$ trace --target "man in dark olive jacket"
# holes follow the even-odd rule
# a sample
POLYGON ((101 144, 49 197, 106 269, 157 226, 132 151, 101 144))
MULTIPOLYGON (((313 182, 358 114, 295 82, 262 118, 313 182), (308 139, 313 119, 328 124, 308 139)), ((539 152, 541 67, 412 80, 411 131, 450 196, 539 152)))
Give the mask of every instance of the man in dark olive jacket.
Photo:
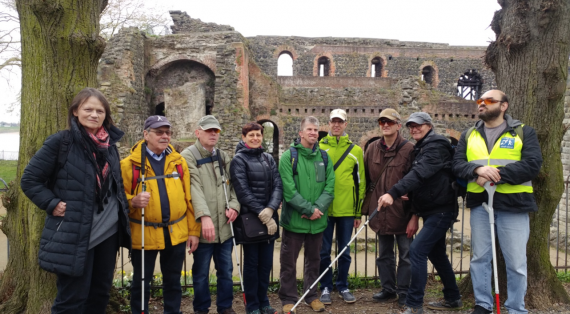
POLYGON ((531 181, 538 175, 542 162, 540 146, 534 129, 515 120, 505 113, 509 105, 508 98, 501 90, 489 90, 478 100, 480 121, 461 135, 453 162, 453 170, 457 177, 468 180, 467 193, 467 205, 471 210, 471 221, 473 256, 471 260, 470 272, 473 284, 475 300, 474 314, 483 314, 492 313, 493 299, 491 292, 491 266, 492 256, 489 217, 481 203, 488 202, 488 196, 482 185, 489 181, 495 182, 497 188, 494 197, 493 205, 497 235, 505 261, 508 280, 505 306, 510 314, 527 313, 524 303, 527 281, 526 247, 530 231, 529 222, 529 212, 534 212, 538 210, 533 193, 531 181))
MULTIPOLYGON (((398 298, 399 305, 404 306, 411 277, 411 264, 409 254, 412 238, 418 228, 418 215, 412 215, 407 197, 394 199, 394 204, 383 209, 370 221, 369 226, 378 234, 378 246, 379 252, 376 263, 383 290, 373 295, 373 300, 379 302, 393 302, 398 298), (394 251, 394 242, 397 242, 399 257, 397 267, 394 251)), ((377 200, 409 172, 412 165, 414 145, 402 137, 400 133, 401 125, 401 117, 396 110, 389 108, 381 111, 378 122, 383 134, 380 139, 370 144, 365 154, 366 176, 371 200, 368 207, 363 209, 363 213, 372 213, 377 208, 377 200)))
POLYGON ((411 245, 410 256, 412 267, 411 281, 404 309, 401 314, 423 314, 423 301, 427 277, 427 262, 428 258, 436 269, 443 283, 444 301, 429 303, 428 308, 438 310, 453 310, 462 307, 461 295, 457 286, 453 270, 446 254, 446 246, 445 239, 447 230, 451 227, 456 218, 455 211, 455 194, 451 185, 454 179, 451 172, 452 148, 448 139, 434 132, 431 117, 425 112, 416 112, 411 115, 406 124, 413 139, 417 141, 414 151, 415 157, 410 172, 406 175, 385 194, 381 196, 378 202, 378 211, 385 210, 383 207, 392 205, 394 200, 408 194, 412 204, 412 211, 417 215, 423 218, 423 226, 411 245))

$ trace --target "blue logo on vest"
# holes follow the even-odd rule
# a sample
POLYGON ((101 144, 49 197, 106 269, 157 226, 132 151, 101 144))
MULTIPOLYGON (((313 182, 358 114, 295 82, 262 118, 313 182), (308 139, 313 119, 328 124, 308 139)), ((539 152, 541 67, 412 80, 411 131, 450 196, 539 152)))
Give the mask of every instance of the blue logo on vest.
POLYGON ((500 148, 514 149, 515 139, 516 138, 512 138, 507 137, 503 138, 502 137, 500 144, 500 148))

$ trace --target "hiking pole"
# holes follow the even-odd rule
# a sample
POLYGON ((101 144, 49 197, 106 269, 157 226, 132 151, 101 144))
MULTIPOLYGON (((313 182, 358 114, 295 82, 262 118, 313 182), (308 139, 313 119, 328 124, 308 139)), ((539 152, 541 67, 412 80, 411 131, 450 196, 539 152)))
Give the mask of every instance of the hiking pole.
POLYGON ((496 188, 495 182, 488 181, 483 185, 488 194, 488 200, 489 204, 483 203, 482 205, 484 209, 488 212, 491 232, 492 247, 493 261, 493 266, 495 289, 495 294, 497 314, 500 314, 500 308, 499 289, 497 267, 496 251, 495 234, 495 223, 494 218, 493 199, 496 188))
MULTIPOLYGON (((144 297, 145 293, 145 288, 144 283, 145 279, 144 250, 144 213, 145 209, 142 206, 141 213, 141 262, 142 266, 141 275, 141 313, 144 314, 145 308, 145 301, 144 297)), ((146 150, 146 143, 143 142, 141 146, 141 175, 142 193, 146 192, 145 175, 146 150)))
MULTIPOLYGON (((236 246, 234 231, 233 226, 233 222, 230 222, 230 226, 231 230, 233 244, 234 250, 234 254, 238 270, 239 275, 242 294, 244 302, 244 305, 248 305, 247 304, 243 282, 240 265, 237 252, 237 244, 236 246)), ((229 200, 227 192, 227 189, 226 185, 228 184, 224 174, 223 167, 221 160, 221 156, 219 154, 218 157, 219 165, 221 177, 223 181, 222 184, 223 186, 226 203, 226 207, 229 211, 229 200)))
POLYGON ((291 314, 294 313, 294 310, 312 289, 320 280, 324 275, 342 255, 343 254, 345 250, 349 248, 351 243, 355 240, 358 235, 369 223, 375 216, 378 212, 377 208, 369 217, 367 221, 362 225, 351 239, 337 256, 321 274, 316 280, 295 304, 287 314, 291 314))

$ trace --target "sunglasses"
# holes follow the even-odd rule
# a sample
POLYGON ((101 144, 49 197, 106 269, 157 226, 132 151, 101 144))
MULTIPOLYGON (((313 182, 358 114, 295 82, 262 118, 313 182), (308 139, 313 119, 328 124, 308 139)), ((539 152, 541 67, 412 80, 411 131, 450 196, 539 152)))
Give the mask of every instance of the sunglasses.
POLYGON ((168 130, 169 131, 157 130, 150 130, 150 132, 152 132, 156 134, 156 135, 160 137, 164 135, 165 134, 170 137, 173 133, 172 131, 168 130))
POLYGON ((222 131, 221 130, 216 128, 209 128, 211 129, 202 130, 207 133, 213 133, 211 132, 218 134, 222 131))
POLYGON ((396 124, 397 122, 392 120, 386 119, 380 119, 382 120, 378 120, 379 125, 384 126, 392 126, 396 124))
POLYGON ((476 100, 477 105, 483 105, 483 104, 487 106, 492 105, 498 103, 502 103, 503 101, 496 100, 492 98, 488 98, 484 99, 480 98, 481 99, 476 100))
POLYGON ((421 128, 424 124, 409 124, 411 125, 407 125, 408 129, 411 131, 415 129, 420 130, 421 128))

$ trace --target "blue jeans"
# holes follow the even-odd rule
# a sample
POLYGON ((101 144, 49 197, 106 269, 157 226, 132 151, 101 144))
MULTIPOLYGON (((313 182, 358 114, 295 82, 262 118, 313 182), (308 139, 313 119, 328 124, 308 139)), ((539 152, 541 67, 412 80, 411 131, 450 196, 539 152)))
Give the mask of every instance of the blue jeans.
POLYGON ((243 276, 245 293, 247 304, 247 312, 252 312, 254 311, 270 305, 267 293, 269 282, 269 278, 273 263, 274 240, 260 243, 243 244, 244 260, 244 272, 243 276))
MULTIPOLYGON (((507 292, 508 298, 505 302, 505 306, 510 314, 526 313, 524 299, 527 288, 527 265, 526 248, 530 230, 528 213, 515 213, 503 211, 495 211, 494 216, 497 235, 506 265, 507 281, 507 292)), ((493 298, 491 290, 492 266, 492 251, 491 234, 488 214, 482 206, 471 208, 471 223, 473 256, 471 260, 470 272, 473 285, 476 304, 488 310, 493 310, 493 298)))
MULTIPOLYGON (((145 279, 144 283, 145 295, 145 306, 144 313, 148 313, 148 303, 150 295, 150 283, 153 277, 157 257, 160 252, 160 266, 163 278, 164 314, 179 314, 182 294, 180 279, 185 253, 186 242, 172 246, 167 228, 163 228, 165 239, 165 248, 162 250, 145 250, 144 255, 145 279)), ((133 249, 131 253, 132 255, 131 261, 133 266, 133 279, 131 291, 131 299, 130 303, 133 314, 141 313, 141 275, 142 263, 141 250, 137 250, 133 249)))
POLYGON ((424 223, 422 228, 413 241, 410 250, 410 258, 412 266, 411 274, 412 274, 411 282, 406 301, 406 305, 413 308, 422 307, 427 279, 427 262, 428 258, 435 267, 444 287, 443 292, 445 300, 452 301, 460 299, 461 297, 456 281, 454 272, 447 256, 445 239, 447 230, 450 228, 454 219, 454 213, 450 212, 445 212, 422 217, 424 223))
POLYGON ((200 243, 197 249, 194 253, 194 262, 192 268, 194 291, 195 296, 193 302, 194 311, 208 311, 211 304, 211 299, 209 289, 209 272, 211 259, 213 258, 216 270, 217 284, 217 298, 216 302, 218 314, 232 307, 233 295, 233 282, 232 275, 233 269, 232 254, 233 244, 231 238, 222 243, 200 243))
POLYGON ((379 255, 376 261, 379 276, 383 290, 392 293, 396 293, 400 295, 407 295, 408 290, 411 278, 411 265, 409 253, 412 242, 412 238, 407 238, 407 234, 399 234, 397 235, 378 235, 378 239, 379 255), (396 240, 398 246, 399 260, 396 272, 396 264, 394 250, 394 241, 396 240))
MULTIPOLYGON (((331 256, 333 235, 335 226, 336 224, 336 240, 338 244, 338 250, 339 252, 347 245, 351 238, 354 225, 354 217, 336 217, 328 216, 328 223, 326 228, 323 233, 323 241, 320 253, 320 273, 323 273, 331 263, 331 256)), ((336 285, 338 291, 342 291, 348 288, 348 274, 351 262, 350 250, 348 248, 338 260, 338 275, 336 285)), ((332 266, 320 280, 320 289, 328 288, 331 292, 333 287, 332 278, 332 266)))

